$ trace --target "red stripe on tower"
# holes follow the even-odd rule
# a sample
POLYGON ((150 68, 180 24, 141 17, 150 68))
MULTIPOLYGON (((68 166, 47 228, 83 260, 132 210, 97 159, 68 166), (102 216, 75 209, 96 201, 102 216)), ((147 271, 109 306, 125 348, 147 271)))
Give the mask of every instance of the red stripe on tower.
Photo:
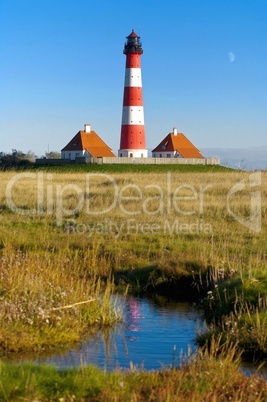
POLYGON ((143 102, 142 90, 141 67, 141 62, 140 57, 143 52, 142 45, 140 41, 140 37, 132 30, 132 33, 127 38, 123 52, 126 56, 125 80, 124 85, 124 92, 123 103, 122 120, 121 133, 120 148, 117 154, 121 157, 147 157, 148 153, 146 149, 143 102))

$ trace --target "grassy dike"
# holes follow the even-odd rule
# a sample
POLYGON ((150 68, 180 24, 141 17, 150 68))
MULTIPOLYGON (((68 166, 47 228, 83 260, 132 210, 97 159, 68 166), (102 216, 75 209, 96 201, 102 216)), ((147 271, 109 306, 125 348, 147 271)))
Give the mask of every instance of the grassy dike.
POLYGON ((131 293, 148 294, 159 293, 173 298, 194 300, 204 309, 211 326, 209 332, 197 337, 200 345, 217 343, 216 350, 226 343, 229 347, 218 355, 206 348, 195 361, 181 371, 174 370, 164 373, 135 373, 106 375, 92 368, 71 372, 57 372, 52 368, 20 367, 2 364, 0 387, 4 400, 16 400, 11 397, 46 400, 107 400, 107 395, 113 395, 109 400, 198 400, 206 394, 205 400, 220 400, 229 391, 237 401, 251 390, 251 400, 264 400, 265 382, 258 379, 245 379, 238 371, 239 362, 233 356, 231 349, 237 357, 242 350, 242 358, 263 360, 267 354, 266 217, 266 184, 267 174, 236 171, 216 166, 78 166, 44 167, 0 172, 0 321, 0 349, 2 354, 32 351, 36 353, 78 341, 83 334, 100 326, 113 325, 121 318, 120 310, 109 296, 115 291, 128 289, 131 293), (75 389, 84 383, 81 393, 73 394, 66 384, 69 380, 75 389), (11 388, 6 386, 12 377, 22 379, 11 388), (39 377, 50 379, 49 386, 37 381, 39 377), (256 217, 260 199, 261 220, 256 217), (222 383, 216 372, 228 378, 222 383))

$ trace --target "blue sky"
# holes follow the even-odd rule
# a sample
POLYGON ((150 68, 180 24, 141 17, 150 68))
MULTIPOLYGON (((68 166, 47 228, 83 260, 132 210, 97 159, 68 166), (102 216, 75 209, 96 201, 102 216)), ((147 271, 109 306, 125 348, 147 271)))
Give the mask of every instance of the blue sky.
POLYGON ((247 147, 267 145, 267 2, 263 0, 152 0, 121 1, 95 0, 0 0, 0 131, 1 135, 0 151, 9 152, 13 149, 25 151, 31 150, 41 157, 47 150, 60 150, 87 123, 117 152, 119 147, 124 79, 125 57, 122 52, 126 36, 134 29, 141 36, 144 52, 142 59, 142 72, 147 148, 153 149, 174 126, 186 135, 198 148, 215 147, 247 147))

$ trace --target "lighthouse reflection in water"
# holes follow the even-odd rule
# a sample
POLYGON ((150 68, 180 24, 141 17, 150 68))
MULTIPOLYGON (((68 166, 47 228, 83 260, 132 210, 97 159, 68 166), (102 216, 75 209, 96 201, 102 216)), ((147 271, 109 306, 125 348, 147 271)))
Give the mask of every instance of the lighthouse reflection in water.
MULTIPOLYGON (((140 301, 132 297, 129 297, 126 304, 126 326, 128 329, 129 333, 137 333, 140 329, 140 323, 142 318, 142 307, 140 301)), ((132 337, 131 335, 127 337, 130 340, 134 340, 138 339, 133 335, 132 337)), ((146 317, 144 316, 143 316, 144 319, 146 317)))
POLYGON ((195 348, 194 341, 197 331, 202 329, 204 324, 201 316, 190 303, 176 303, 164 302, 160 300, 156 301, 129 296, 119 298, 118 304, 122 305, 124 318, 123 323, 115 327, 100 331, 87 337, 77 349, 71 349, 67 353, 47 358, 41 362, 55 365, 60 368, 73 367, 84 365, 95 365, 105 370, 110 371, 116 369, 128 369, 132 367, 148 370, 155 370, 166 367, 179 366, 181 354, 186 355, 189 348, 192 352, 195 348))

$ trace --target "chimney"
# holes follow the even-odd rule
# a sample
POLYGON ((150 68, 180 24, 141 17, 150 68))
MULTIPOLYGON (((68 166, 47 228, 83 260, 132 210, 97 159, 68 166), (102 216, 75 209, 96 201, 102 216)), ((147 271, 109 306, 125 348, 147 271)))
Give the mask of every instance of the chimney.
POLYGON ((91 129, 90 124, 84 124, 84 130, 86 133, 90 133, 91 129))
POLYGON ((175 126, 173 129, 173 134, 176 135, 177 135, 177 128, 175 126))

